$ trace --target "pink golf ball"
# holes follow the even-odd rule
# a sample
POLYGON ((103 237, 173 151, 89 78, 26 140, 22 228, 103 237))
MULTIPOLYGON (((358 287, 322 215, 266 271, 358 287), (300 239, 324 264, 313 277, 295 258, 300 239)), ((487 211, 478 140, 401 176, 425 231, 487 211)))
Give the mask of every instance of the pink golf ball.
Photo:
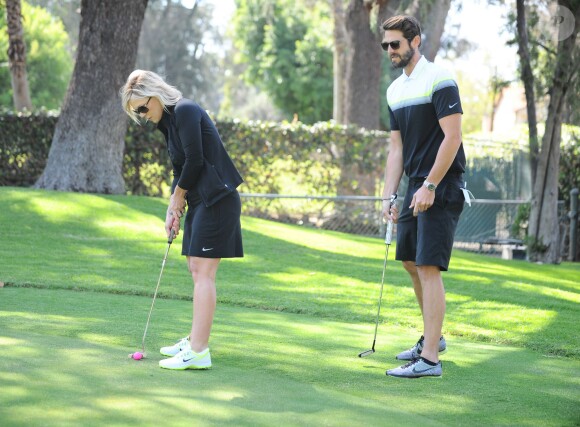
POLYGON ((132 358, 135 360, 141 360, 143 358, 143 354, 140 352, 136 352, 132 354, 132 358))

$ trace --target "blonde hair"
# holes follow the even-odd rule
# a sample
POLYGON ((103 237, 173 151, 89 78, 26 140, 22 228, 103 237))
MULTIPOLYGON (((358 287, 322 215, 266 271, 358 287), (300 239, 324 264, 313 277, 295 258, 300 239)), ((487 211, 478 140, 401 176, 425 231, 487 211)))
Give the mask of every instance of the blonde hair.
POLYGON ((160 103, 163 109, 167 111, 167 106, 175 105, 182 97, 182 93, 176 88, 166 83, 161 76, 153 72, 144 70, 134 70, 129 76, 126 83, 120 90, 120 94, 123 108, 130 118, 140 124, 139 115, 130 107, 130 101, 135 98, 140 99, 151 97, 155 97, 160 103))

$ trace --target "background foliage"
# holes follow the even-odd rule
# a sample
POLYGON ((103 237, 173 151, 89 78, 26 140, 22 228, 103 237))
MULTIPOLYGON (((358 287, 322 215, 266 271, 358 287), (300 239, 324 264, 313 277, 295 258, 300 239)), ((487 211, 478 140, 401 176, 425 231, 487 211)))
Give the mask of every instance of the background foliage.
POLYGON ((53 112, 45 112, 32 114, 14 113, 10 111, 5 111, 0 116, 0 166, 0 185, 19 186, 32 186, 44 169, 46 162, 58 116, 53 112))
POLYGON ((184 96, 195 100, 209 110, 216 111, 220 106, 223 81, 223 71, 220 65, 221 50, 217 47, 224 45, 218 30, 212 26, 213 7, 206 2, 198 1, 193 8, 184 7, 180 2, 161 0, 149 0, 141 32, 136 67, 153 71, 163 76, 173 85, 183 92, 184 96))
POLYGON ((332 22, 327 2, 317 2, 282 0, 266 2, 258 0, 239 0, 234 20, 234 44, 237 50, 236 61, 248 65, 243 76, 246 82, 250 82, 268 93, 276 106, 290 118, 297 114, 301 122, 310 123, 332 119, 332 87, 333 83, 332 22))
MULTIPOLYGON (((69 50, 70 43, 68 35, 61 20, 40 7, 32 6, 23 0, 22 5, 24 36, 27 52, 27 71, 32 102, 35 108, 55 109, 60 107, 70 79, 74 63, 69 50)), ((0 107, 13 108, 11 80, 7 57, 8 41, 5 12, 1 10, 0 19, 0 107)))
POLYGON ((564 125, 562 134, 563 138, 561 147, 559 179, 559 200, 564 200, 567 206, 569 204, 570 196, 570 191, 574 188, 580 189, 580 127, 574 126, 568 126, 564 125))

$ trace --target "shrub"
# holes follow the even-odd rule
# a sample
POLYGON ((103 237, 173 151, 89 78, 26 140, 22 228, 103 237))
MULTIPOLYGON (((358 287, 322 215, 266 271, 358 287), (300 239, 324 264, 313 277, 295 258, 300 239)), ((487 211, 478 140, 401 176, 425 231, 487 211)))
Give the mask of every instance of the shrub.
MULTIPOLYGON (((310 126, 299 123, 248 122, 244 124, 238 120, 223 120, 216 124, 224 142, 245 180, 242 191, 256 193, 282 193, 330 195, 341 194, 376 195, 384 166, 387 142, 386 132, 368 131, 350 126, 343 126, 330 122, 323 122, 310 126)), ((32 186, 44 170, 58 116, 53 112, 40 111, 35 113, 16 114, 8 112, 0 115, 0 161, 3 166, 0 172, 0 185, 21 186, 32 186)), ((171 173, 171 168, 162 134, 153 130, 150 126, 139 126, 130 122, 125 139, 123 172, 128 194, 159 196, 168 196, 171 173)))
POLYGON ((55 112, 23 113, 15 113, 7 111, 0 114, 0 186, 28 186, 33 185, 44 169, 58 116, 55 112))

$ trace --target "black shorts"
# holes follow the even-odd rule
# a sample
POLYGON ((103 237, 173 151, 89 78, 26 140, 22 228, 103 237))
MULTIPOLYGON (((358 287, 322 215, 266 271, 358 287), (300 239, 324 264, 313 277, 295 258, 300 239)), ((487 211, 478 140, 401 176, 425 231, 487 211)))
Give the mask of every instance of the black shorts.
POLYGON ((233 192, 220 200, 210 207, 206 207, 198 197, 192 204, 188 198, 188 209, 185 217, 182 250, 182 255, 206 258, 226 258, 243 257, 243 249, 240 219, 241 211, 241 204, 240 197, 237 191, 233 192))
POLYGON ((451 255, 456 227, 464 205, 464 197, 460 187, 464 186, 462 175, 451 175, 445 177, 437 187, 434 204, 426 212, 419 212, 417 217, 413 217, 413 209, 409 209, 414 194, 423 185, 424 179, 418 180, 410 179, 408 188, 397 224, 397 236, 396 259, 402 261, 414 261, 417 266, 437 266, 443 271, 447 271, 451 255))

